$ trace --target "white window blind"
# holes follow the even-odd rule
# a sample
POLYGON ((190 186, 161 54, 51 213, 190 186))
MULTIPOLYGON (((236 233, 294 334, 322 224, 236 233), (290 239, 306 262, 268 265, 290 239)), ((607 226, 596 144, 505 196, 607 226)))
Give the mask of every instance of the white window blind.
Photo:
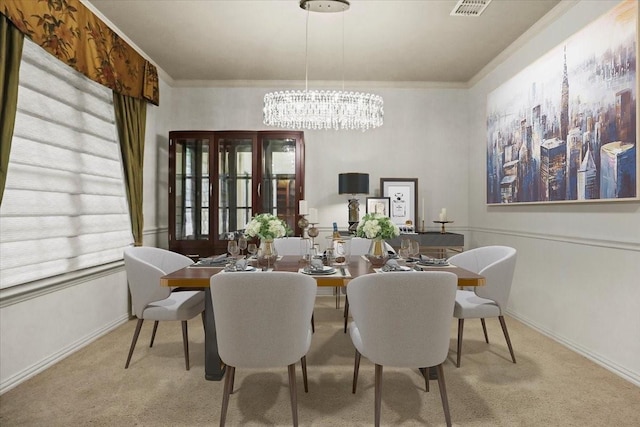
POLYGON ((0 211, 0 288, 5 288, 104 264, 122 259, 122 249, 133 242, 116 129, 111 90, 88 79, 61 62, 25 38, 21 67, 17 114, 5 190, 0 211))

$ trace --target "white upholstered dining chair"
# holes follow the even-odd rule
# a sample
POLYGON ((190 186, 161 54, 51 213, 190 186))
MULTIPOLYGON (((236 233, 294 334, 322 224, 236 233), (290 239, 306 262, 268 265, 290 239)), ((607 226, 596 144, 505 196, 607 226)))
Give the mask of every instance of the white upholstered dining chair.
POLYGON ((283 237, 274 239, 274 245, 278 255, 287 256, 301 256, 301 246, 300 237, 283 237))
MULTIPOLYGON (((360 237, 355 237, 351 239, 351 256, 361 256, 367 254, 369 251, 372 240, 360 237)), ((347 328, 349 312, 349 301, 348 296, 345 299, 345 304, 343 316, 344 316, 344 332, 347 333, 347 328)), ((384 241, 386 250, 390 253, 394 253, 396 252, 392 246, 388 242, 384 241)))
POLYGON ((293 424, 298 425, 295 368, 295 362, 301 360, 305 393, 308 389, 306 363, 306 355, 310 347, 312 334, 311 327, 311 318, 317 290, 316 282, 312 277, 292 272, 244 272, 240 273, 223 273, 212 276, 210 283, 218 346, 220 358, 227 366, 222 403, 220 425, 225 426, 229 397, 233 391, 236 368, 257 368, 288 367, 289 386, 293 424))
POLYGON ((436 367, 443 409, 447 426, 451 425, 443 368, 448 352, 450 333, 451 316, 456 292, 457 276, 452 272, 395 272, 375 274, 369 274, 355 278, 347 286, 347 293, 350 302, 353 320, 349 326, 349 332, 356 350, 352 393, 356 390, 361 354, 375 364, 375 426, 380 425, 382 378, 383 366, 420 368, 428 392, 428 377, 427 368, 436 367))
MULTIPOLYGON (((298 256, 302 257, 301 241, 301 237, 284 237, 274 239, 274 245, 279 256, 298 256)), ((312 328, 312 332, 315 332, 315 327, 314 318, 312 315, 311 322, 312 328)), ((336 288, 336 292, 339 292, 339 288, 336 288)))
POLYGON ((125 367, 128 368, 144 320, 154 320, 154 325, 150 343, 151 348, 153 345, 159 321, 181 321, 186 371, 190 369, 189 360, 187 321, 199 314, 204 315, 204 291, 190 291, 172 292, 172 288, 161 286, 160 281, 161 277, 192 264, 192 260, 183 255, 159 248, 151 247, 129 247, 124 250, 124 261, 132 302, 133 313, 138 319, 125 367))
POLYGON ((449 263, 484 276, 486 281, 486 285, 476 287, 472 290, 457 290, 454 311, 454 317, 458 318, 457 356, 456 365, 460 368, 464 321, 468 318, 480 318, 486 343, 489 343, 485 319, 491 317, 498 317, 513 363, 517 363, 508 332, 504 316, 513 279, 516 260, 516 249, 505 246, 486 246, 473 249, 460 253, 449 258, 449 263))

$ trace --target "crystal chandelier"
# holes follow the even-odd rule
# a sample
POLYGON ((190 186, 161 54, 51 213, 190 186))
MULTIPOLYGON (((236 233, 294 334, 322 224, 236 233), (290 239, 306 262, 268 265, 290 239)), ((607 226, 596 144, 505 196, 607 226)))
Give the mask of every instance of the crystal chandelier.
MULTIPOLYGON (((383 124, 383 100, 381 96, 357 92, 333 91, 308 90, 308 63, 305 52, 305 64, 306 70, 304 91, 284 91, 268 93, 264 97, 263 120, 265 125, 284 128, 305 129, 355 129, 364 131, 368 129, 378 127, 383 124)), ((348 0, 300 0, 300 8, 307 10, 307 32, 306 49, 308 49, 308 12, 345 12, 350 6, 348 0)), ((344 66, 344 24, 343 26, 343 68, 344 66)))

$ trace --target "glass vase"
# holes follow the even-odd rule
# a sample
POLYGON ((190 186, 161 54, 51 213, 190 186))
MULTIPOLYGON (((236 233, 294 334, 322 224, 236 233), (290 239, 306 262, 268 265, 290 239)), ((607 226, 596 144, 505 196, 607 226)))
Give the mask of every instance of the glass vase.
POLYGON ((261 239, 257 254, 257 261, 258 267, 268 269, 272 268, 277 260, 277 256, 278 256, 273 239, 261 239))
POLYGON ((387 261, 389 256, 386 247, 385 240, 381 238, 376 238, 371 241, 371 244, 369 250, 366 257, 371 263, 373 267, 382 267, 387 261))

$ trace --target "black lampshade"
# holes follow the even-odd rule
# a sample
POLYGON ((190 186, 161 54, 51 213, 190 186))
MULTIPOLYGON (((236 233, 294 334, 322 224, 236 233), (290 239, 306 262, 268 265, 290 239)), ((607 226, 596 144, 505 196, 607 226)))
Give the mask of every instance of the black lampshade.
POLYGON ((339 194, 369 194, 369 174, 361 173, 343 173, 339 175, 339 194))

